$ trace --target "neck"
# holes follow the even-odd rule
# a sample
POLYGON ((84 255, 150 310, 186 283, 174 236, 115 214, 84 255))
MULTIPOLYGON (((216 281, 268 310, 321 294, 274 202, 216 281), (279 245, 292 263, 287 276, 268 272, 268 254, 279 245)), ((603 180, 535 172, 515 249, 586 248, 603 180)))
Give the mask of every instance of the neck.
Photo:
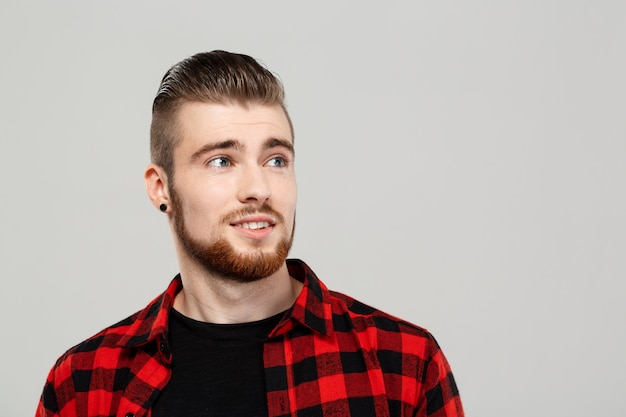
POLYGON ((243 283, 211 273, 202 268, 191 265, 185 265, 181 264, 181 276, 183 283, 183 290, 175 297, 174 308, 186 316, 195 320, 219 324, 227 324, 251 322, 267 318, 286 310, 291 307, 301 290, 303 284, 289 276, 286 264, 282 265, 280 269, 270 276, 257 281, 243 283))

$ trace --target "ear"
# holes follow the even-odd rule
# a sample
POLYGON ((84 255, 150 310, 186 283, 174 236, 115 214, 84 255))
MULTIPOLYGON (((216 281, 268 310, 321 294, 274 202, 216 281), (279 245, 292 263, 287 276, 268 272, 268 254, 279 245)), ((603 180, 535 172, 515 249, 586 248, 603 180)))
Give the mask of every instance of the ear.
POLYGON ((146 190, 147 194, 153 205, 158 211, 161 204, 165 204, 169 207, 166 212, 170 211, 170 200, 167 175, 161 166, 151 163, 146 168, 144 175, 146 190))

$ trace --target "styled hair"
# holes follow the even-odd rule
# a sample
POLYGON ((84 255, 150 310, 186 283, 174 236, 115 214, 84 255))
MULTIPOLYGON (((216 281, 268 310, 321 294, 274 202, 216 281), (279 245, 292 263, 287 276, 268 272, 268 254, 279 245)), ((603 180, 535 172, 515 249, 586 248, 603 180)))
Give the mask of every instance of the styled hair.
POLYGON ((163 77, 152 107, 152 120, 150 132, 150 150, 152 162, 162 167, 172 182, 174 171, 173 152, 180 139, 176 120, 178 110, 185 102, 205 102, 219 104, 237 104, 246 106, 250 104, 273 105, 281 105, 289 122, 293 138, 293 127, 284 103, 284 89, 280 79, 250 56, 223 51, 215 51, 199 53, 181 61, 170 68, 163 77))

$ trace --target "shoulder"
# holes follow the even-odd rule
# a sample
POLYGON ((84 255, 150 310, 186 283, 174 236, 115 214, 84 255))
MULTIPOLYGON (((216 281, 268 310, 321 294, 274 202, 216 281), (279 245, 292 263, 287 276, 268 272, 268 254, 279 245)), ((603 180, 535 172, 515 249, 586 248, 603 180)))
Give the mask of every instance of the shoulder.
POLYGON ((101 331, 69 349, 59 357, 49 373, 39 402, 37 415, 62 415, 61 411, 71 408, 71 404, 77 405, 77 396, 86 394, 92 389, 91 384, 94 373, 99 373, 98 378, 104 381, 103 377, 114 381, 116 370, 126 366, 120 359, 123 351, 119 343, 140 313, 135 314, 101 331))
MULTIPOLYGON (((106 415, 112 404, 121 401, 120 395, 114 394, 138 378, 136 374, 149 372, 151 382, 157 385, 162 384, 166 377, 164 369, 157 357, 167 355, 159 347, 166 331, 169 312, 173 298, 180 287, 180 280, 174 279, 166 291, 154 299, 147 307, 104 329, 80 343, 67 350, 56 362, 49 373, 38 405, 38 415, 88 415, 85 407, 89 404, 89 415, 106 415), (94 396, 93 391, 109 394, 94 396)), ((147 391, 143 390, 140 395, 145 395, 147 391)))
MULTIPOLYGON (((52 368, 48 377, 48 385, 56 390, 60 387, 79 384, 83 381, 88 384, 94 370, 99 369, 103 370, 108 369, 112 370, 126 366, 119 360, 123 356, 124 344, 120 341, 127 336, 129 330, 141 312, 138 312, 108 327, 70 348, 59 357, 52 368)), ((75 386, 76 390, 81 391, 81 387, 75 386)))
POLYGON ((329 290, 302 261, 293 261, 289 272, 305 282, 305 290, 297 302, 292 316, 318 332, 315 340, 319 339, 320 351, 329 352, 339 352, 342 371, 350 373, 352 381, 366 374, 369 383, 383 388, 389 403, 399 415, 402 409, 412 416, 415 410, 422 410, 419 415, 446 416, 463 416, 462 409, 455 382, 448 363, 433 335, 424 328, 380 310, 342 293, 329 290))
POLYGON ((163 387, 167 378, 169 355, 163 348, 164 329, 166 325, 160 322, 159 318, 170 311, 163 308, 154 308, 154 301, 148 307, 101 331, 66 351, 57 361, 49 373, 38 407, 38 415, 108 415, 109 410, 127 400, 141 405, 154 390, 163 387), (126 399, 126 388, 133 386, 134 390, 126 399))
POLYGON ((334 291, 329 291, 333 320, 333 327, 336 332, 355 332, 362 338, 368 338, 376 349, 401 350, 403 354, 415 354, 423 358, 432 356, 440 348, 432 334, 425 328, 380 310, 345 294, 334 291))
POLYGON ((432 415, 443 416, 462 416, 463 412, 456 384, 448 362, 434 336, 424 328, 377 309, 344 294, 330 291, 335 339, 345 351, 354 351, 354 340, 358 344, 358 348, 367 360, 375 364, 372 369, 380 370, 388 393, 393 401, 398 401, 419 409, 432 411, 432 415))
POLYGON ((56 380, 55 385, 59 385, 69 378, 76 379, 77 375, 83 373, 88 374, 95 369, 118 369, 125 366, 133 360, 130 352, 136 347, 148 345, 152 341, 156 340, 165 333, 173 291, 168 290, 155 298, 143 309, 104 329, 69 349, 57 360, 50 373, 49 379, 56 380))

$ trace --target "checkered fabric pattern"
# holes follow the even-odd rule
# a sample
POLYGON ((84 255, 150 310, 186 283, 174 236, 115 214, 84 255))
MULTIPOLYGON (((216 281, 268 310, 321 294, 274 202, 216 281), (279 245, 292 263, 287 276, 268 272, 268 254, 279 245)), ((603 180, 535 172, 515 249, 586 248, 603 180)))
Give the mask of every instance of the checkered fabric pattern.
MULTIPOLYGON (((270 417, 352 416, 356 417, 407 416, 460 417, 464 416, 458 391, 448 363, 432 335, 424 329, 381 312, 342 294, 329 291, 303 261, 287 260, 291 276, 304 282, 304 288, 291 309, 266 339, 264 351, 268 413, 270 417)), ((182 288, 181 279, 176 277, 165 292, 154 300, 143 310, 72 348, 61 357, 50 372, 36 413, 36 417, 101 417, 105 416, 132 417, 151 416, 150 408, 170 378, 172 360, 167 341, 168 317, 175 296, 182 288)))

